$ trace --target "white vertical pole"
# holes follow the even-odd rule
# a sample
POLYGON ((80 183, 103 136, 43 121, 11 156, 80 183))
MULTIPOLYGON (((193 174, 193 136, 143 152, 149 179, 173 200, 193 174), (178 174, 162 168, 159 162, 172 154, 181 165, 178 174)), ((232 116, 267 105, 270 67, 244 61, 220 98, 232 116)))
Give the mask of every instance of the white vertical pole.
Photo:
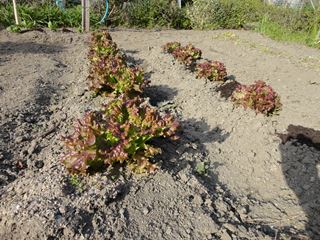
POLYGON ((181 8, 182 7, 181 2, 181 0, 177 0, 179 8, 181 8))
POLYGON ((313 1, 314 0, 310 0, 312 6, 314 10, 316 9, 314 4, 313 1))
POLYGON ((86 32, 90 30, 90 19, 89 4, 89 0, 82 0, 82 29, 85 33, 86 32))
POLYGON ((14 13, 15 21, 16 25, 19 25, 20 21, 19 20, 18 12, 17 11, 16 0, 13 0, 13 5, 14 13))

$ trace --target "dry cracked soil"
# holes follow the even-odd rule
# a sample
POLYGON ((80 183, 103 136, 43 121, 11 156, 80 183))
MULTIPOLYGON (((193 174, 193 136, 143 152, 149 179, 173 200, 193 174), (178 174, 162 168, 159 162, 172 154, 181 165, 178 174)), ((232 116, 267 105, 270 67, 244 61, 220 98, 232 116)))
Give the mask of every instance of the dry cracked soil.
POLYGON ((124 174, 112 181, 105 172, 85 177, 70 176, 59 160, 64 149, 60 139, 63 135, 71 132, 73 122, 88 110, 97 109, 104 100, 101 96, 94 98, 87 88, 88 63, 87 58, 89 35, 69 32, 33 31, 20 34, 9 33, 3 30, 0 36, 0 239, 219 239, 226 240, 249 239, 320 239, 320 101, 320 51, 298 45, 275 42, 256 33, 244 31, 156 31, 112 30, 110 35, 126 55, 128 62, 142 67, 151 83, 144 94, 151 104, 175 115, 181 123, 180 139, 175 142, 159 140, 154 143, 162 147, 163 153, 154 159, 161 167, 155 174, 147 176, 124 174), (161 46, 168 41, 179 41, 184 44, 191 43, 202 50, 204 59, 218 60, 225 63, 229 74, 227 82, 221 85, 200 79, 161 51, 161 46), (279 114, 268 117, 232 105, 230 97, 236 82, 248 84, 261 79, 271 85, 280 94, 283 107, 279 114))

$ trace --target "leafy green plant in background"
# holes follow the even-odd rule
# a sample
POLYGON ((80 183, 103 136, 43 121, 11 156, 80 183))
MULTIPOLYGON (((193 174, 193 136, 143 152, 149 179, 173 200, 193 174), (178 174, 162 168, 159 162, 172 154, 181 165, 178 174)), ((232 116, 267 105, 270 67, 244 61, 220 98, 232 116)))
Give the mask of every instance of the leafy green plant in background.
POLYGON ((88 112, 84 117, 76 123, 74 133, 64 138, 67 151, 62 160, 62 161, 71 173, 87 173, 107 169, 115 164, 125 164, 135 173, 153 172, 158 167, 149 161, 153 156, 161 152, 161 149, 154 147, 150 144, 150 140, 160 137, 168 137, 173 139, 177 138, 175 134, 178 127, 178 123, 170 114, 162 115, 141 98, 137 97, 133 99, 129 99, 125 97, 121 97, 112 101, 100 111, 94 112, 88 112))
POLYGON ((186 12, 191 24, 192 28, 199 29, 211 29, 234 28, 241 28, 248 22, 253 22, 258 21, 259 13, 260 15, 259 9, 263 7, 263 3, 260 2, 262 1, 252 0, 194 0, 192 5, 189 5, 186 12))
MULTIPOLYGON (((62 10, 56 6, 52 3, 47 2, 43 4, 18 4, 18 13, 21 20, 21 24, 15 29, 31 29, 41 27, 48 27, 54 30, 54 29, 62 27, 81 27, 81 7, 80 5, 69 8, 62 10)), ((0 4, 0 24, 7 27, 15 25, 13 13, 13 8, 11 4, 0 4)), ((93 12, 91 12, 90 20, 93 27, 97 27, 100 19, 99 15, 93 12)), ((14 27, 11 28, 14 29, 14 27)))
POLYGON ((265 34, 265 35, 277 40, 290 41, 302 43, 314 47, 320 47, 317 36, 320 29, 320 8, 315 10, 307 6, 300 9, 289 8, 281 6, 268 5, 259 0, 193 0, 193 4, 187 5, 186 12, 187 16, 190 20, 190 24, 193 29, 230 29, 249 28, 265 34))
POLYGON ((271 86, 267 85, 265 82, 260 80, 255 82, 254 84, 248 85, 244 85, 240 84, 232 94, 232 100, 236 105, 240 105, 245 108, 249 108, 254 110, 258 113, 262 113, 268 115, 276 113, 281 109, 281 104, 279 95, 273 90, 271 86))
POLYGON ((128 26, 135 27, 150 28, 157 27, 178 28, 176 29, 185 28, 189 28, 189 21, 185 14, 183 9, 178 8, 177 4, 175 0, 132 0, 126 9, 125 13, 127 24, 128 26))
POLYGON ((314 15, 313 10, 306 10, 299 12, 293 9, 288 9, 284 10, 277 7, 272 7, 273 11, 270 13, 264 14, 260 21, 259 26, 256 30, 269 37, 276 40, 285 41, 297 42, 303 44, 313 47, 320 47, 320 45, 317 41, 317 36, 320 29, 320 9, 315 11, 319 14, 314 15), (281 13, 285 13, 283 17, 281 13))

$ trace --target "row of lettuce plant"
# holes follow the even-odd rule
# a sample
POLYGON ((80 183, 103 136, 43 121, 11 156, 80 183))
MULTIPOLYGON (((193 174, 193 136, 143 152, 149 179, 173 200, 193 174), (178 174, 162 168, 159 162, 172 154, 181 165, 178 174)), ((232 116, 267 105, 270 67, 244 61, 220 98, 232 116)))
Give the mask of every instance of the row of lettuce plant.
MULTIPOLYGON (((162 48, 165 53, 171 54, 178 61, 190 69, 195 69, 197 78, 204 78, 211 81, 217 81, 221 83, 225 82, 227 79, 227 73, 225 65, 221 62, 217 61, 206 61, 199 63, 195 63, 201 59, 202 51, 190 44, 183 46, 178 42, 167 42, 162 48), (190 67, 195 65, 195 68, 190 67)), ((281 108, 280 96, 274 91, 272 87, 268 85, 263 81, 259 80, 250 85, 246 85, 238 83, 236 88, 233 92, 231 99, 235 105, 253 109, 257 113, 262 113, 266 115, 270 115, 278 112, 281 108)))
POLYGON ((185 46, 181 46, 180 42, 169 42, 162 47, 165 53, 170 53, 178 61, 184 65, 191 70, 195 68, 196 72, 197 78, 203 78, 207 79, 211 81, 225 81, 227 76, 227 72, 224 64, 218 61, 205 61, 201 63, 195 63, 202 58, 202 51, 191 44, 185 46))
POLYGON ((70 173, 80 173, 85 174, 110 169, 115 166, 122 165, 126 166, 135 173, 149 173, 157 170, 157 165, 150 161, 155 155, 161 153, 161 149, 152 145, 150 140, 160 137, 177 139, 176 131, 177 131, 179 124, 170 113, 161 113, 155 108, 150 105, 148 101, 140 96, 144 89, 149 83, 145 78, 142 70, 136 67, 128 66, 125 60, 125 56, 118 48, 107 31, 93 32, 89 55, 90 67, 88 79, 89 83, 89 88, 96 94, 111 97, 111 100, 106 104, 102 105, 98 111, 90 111, 85 114, 82 119, 78 120, 75 124, 73 133, 63 138, 66 148, 66 152, 63 157, 62 161, 70 173))

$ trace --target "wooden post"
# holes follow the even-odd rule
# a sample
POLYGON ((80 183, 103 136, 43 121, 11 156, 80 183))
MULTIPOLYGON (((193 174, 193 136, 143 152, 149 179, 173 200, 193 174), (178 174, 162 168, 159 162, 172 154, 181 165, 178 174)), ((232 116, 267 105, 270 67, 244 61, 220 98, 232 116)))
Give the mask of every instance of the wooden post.
POLYGON ((90 14, 89 9, 90 11, 89 4, 89 0, 82 0, 82 29, 84 32, 88 32, 90 29, 90 14))
POLYGON ((18 13, 17 11, 16 0, 13 0, 13 4, 14 14, 16 26, 17 25, 21 24, 20 23, 18 13))
POLYGON ((181 0, 177 0, 179 8, 181 8, 182 7, 181 2, 181 0))

